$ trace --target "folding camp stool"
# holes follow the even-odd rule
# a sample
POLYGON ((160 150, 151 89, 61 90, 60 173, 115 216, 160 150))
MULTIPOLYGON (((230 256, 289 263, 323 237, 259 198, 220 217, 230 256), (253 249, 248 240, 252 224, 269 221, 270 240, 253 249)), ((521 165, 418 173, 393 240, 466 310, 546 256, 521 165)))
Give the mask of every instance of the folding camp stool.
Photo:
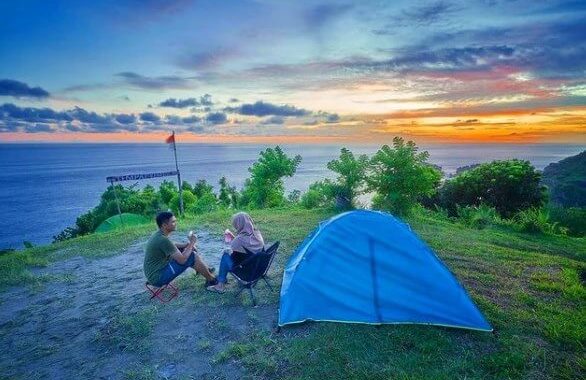
POLYGON ((146 281, 145 285, 146 289, 151 293, 150 299, 156 298, 162 302, 162 303, 166 303, 177 297, 179 294, 178 288, 171 283, 164 285, 160 287, 156 287, 146 281), (164 295, 167 294, 167 296, 164 295))

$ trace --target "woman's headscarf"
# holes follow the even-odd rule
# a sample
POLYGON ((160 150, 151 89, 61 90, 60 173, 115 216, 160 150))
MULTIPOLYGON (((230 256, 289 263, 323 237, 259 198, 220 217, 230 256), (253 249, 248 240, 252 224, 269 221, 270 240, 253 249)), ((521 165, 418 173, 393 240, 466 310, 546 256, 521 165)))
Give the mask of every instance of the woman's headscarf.
POLYGON ((244 248, 245 248, 253 252, 260 252, 264 247, 264 240, 260 232, 256 229, 250 216, 244 212, 239 212, 232 217, 232 224, 236 231, 236 235, 231 244, 232 251, 245 252, 244 248))

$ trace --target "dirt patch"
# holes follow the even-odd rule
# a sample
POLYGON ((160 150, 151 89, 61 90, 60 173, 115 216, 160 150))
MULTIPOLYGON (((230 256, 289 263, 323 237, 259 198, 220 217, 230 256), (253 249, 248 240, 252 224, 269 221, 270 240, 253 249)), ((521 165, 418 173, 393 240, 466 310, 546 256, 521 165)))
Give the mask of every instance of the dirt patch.
MULTIPOLYGON (((43 288, 15 287, 0 294, 0 346, 5 349, 0 359, 0 370, 3 376, 11 378, 85 378, 108 379, 133 378, 185 378, 236 379, 244 376, 244 370, 237 361, 219 361, 215 359, 231 343, 241 341, 253 332, 270 331, 277 319, 277 305, 272 303, 255 308, 242 306, 237 299, 233 304, 221 306, 221 302, 206 302, 204 306, 198 301, 205 292, 201 275, 195 281, 182 281, 179 298, 165 305, 150 300, 144 288, 144 278, 142 270, 144 240, 129 247, 116 256, 94 260, 78 257, 56 263, 47 268, 37 270, 37 274, 55 276, 66 280, 47 283, 43 288)), ((198 247, 205 260, 217 267, 223 247, 223 243, 205 231, 198 233, 199 240, 198 247)), ((189 270, 181 276, 195 276, 194 271, 189 270)), ((233 297, 229 294, 214 297, 233 297)))

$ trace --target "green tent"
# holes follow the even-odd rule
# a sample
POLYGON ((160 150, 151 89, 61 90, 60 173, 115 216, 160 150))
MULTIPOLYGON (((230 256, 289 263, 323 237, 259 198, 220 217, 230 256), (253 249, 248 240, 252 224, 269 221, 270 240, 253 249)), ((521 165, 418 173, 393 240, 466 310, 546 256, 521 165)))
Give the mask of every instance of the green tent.
POLYGON ((147 223, 149 222, 149 219, 141 215, 129 213, 123 213, 120 215, 115 215, 110 217, 100 224, 96 230, 96 232, 101 233, 115 230, 120 228, 147 223))

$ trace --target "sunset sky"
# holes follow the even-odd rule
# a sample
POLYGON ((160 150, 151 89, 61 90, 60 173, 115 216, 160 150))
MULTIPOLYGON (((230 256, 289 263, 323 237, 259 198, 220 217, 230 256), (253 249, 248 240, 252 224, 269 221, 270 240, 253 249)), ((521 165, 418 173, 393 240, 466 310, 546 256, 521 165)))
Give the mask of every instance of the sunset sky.
POLYGON ((397 135, 423 142, 537 142, 586 143, 586 1, 485 0, 451 1, 193 1, 183 0, 41 1, 17 0, 0 2, 0 141, 160 141, 173 129, 179 134, 178 141, 227 142, 324 142, 328 141, 387 142, 397 135))

